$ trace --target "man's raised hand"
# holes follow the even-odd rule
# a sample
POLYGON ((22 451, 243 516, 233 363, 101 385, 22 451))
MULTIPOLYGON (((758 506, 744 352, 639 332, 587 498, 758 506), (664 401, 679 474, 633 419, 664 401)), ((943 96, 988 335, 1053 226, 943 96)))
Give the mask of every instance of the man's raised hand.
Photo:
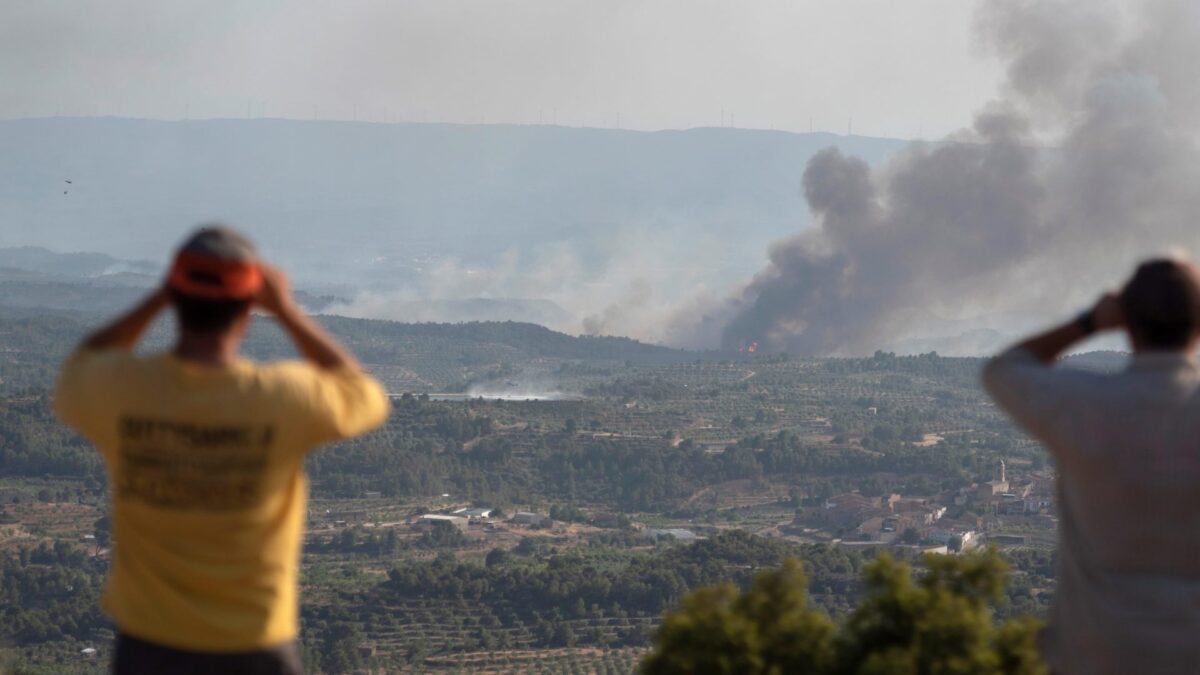
POLYGON ((292 296, 289 279, 281 269, 264 263, 259 263, 262 276, 262 284, 254 302, 265 311, 276 316, 280 316, 292 307, 292 296))
POLYGON ((352 355, 294 303, 288 278, 282 270, 265 264, 260 264, 263 281, 261 289, 255 299, 257 305, 277 318, 282 328, 287 332, 302 355, 320 367, 327 368, 348 367, 358 369, 359 365, 352 355))
POLYGON ((1091 311, 1093 326, 1097 332, 1122 328, 1125 324, 1124 315, 1118 295, 1110 291, 1101 297, 1091 311))

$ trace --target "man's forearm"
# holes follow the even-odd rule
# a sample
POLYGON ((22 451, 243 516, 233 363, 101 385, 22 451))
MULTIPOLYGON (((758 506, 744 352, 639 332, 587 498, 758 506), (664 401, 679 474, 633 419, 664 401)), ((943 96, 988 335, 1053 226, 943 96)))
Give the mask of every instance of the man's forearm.
POLYGON ((131 310, 106 326, 93 333, 84 340, 81 346, 88 349, 109 349, 132 350, 148 326, 159 312, 167 306, 169 300, 166 288, 161 288, 146 298, 131 310))
POLYGON ((1124 312, 1119 295, 1111 292, 1104 294, 1090 310, 1080 318, 1024 340, 1014 347, 1026 350, 1042 363, 1049 364, 1053 362, 1074 344, 1090 337, 1094 334, 1125 328, 1124 312))
POLYGON ((359 365, 355 358, 319 325, 305 314, 298 306, 290 303, 276 314, 278 321, 291 338, 299 351, 305 358, 322 368, 333 368, 348 367, 358 369, 359 365))
POLYGON ((1020 342, 1016 347, 1027 351, 1044 364, 1051 364, 1072 345, 1090 336, 1088 332, 1081 326, 1079 321, 1071 321, 1020 342))

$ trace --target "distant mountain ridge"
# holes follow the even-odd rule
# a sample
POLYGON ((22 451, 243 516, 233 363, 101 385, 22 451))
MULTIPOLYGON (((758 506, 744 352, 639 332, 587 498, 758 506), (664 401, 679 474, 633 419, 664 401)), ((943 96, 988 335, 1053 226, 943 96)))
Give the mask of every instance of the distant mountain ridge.
POLYGON ((832 145, 875 163, 907 144, 901 140, 724 128, 652 132, 548 126, 353 123, 264 119, 172 122, 107 118, 0 120, 0 245, 40 245, 62 250, 96 250, 119 257, 156 258, 196 222, 225 218, 251 231, 271 255, 302 266, 310 276, 336 280, 350 274, 369 277, 374 284, 394 284, 421 274, 430 255, 486 262, 508 249, 525 250, 567 241, 591 256, 614 255, 611 238, 623 228, 678 234, 675 255, 686 255, 690 239, 707 236, 725 240, 727 264, 753 268, 761 262, 766 243, 801 228, 808 215, 798 190, 805 163, 816 151, 832 145))

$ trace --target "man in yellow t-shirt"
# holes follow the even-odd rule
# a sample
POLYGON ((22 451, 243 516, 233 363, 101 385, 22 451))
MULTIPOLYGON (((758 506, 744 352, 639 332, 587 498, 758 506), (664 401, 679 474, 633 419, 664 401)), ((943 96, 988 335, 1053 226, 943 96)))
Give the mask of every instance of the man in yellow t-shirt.
POLYGON ((103 603, 118 627, 114 673, 299 673, 297 574, 307 492, 303 461, 313 447, 366 432, 385 421, 389 405, 384 391, 343 348, 295 306, 284 273, 261 263, 249 241, 226 227, 212 227, 197 231, 177 253, 166 285, 121 318, 87 338, 63 366, 54 402, 58 416, 94 443, 106 461, 112 498, 114 537, 110 575, 103 603), (237 355, 254 306, 273 316, 304 357, 302 361, 256 364, 237 355), (170 352, 149 356, 134 355, 133 348, 154 316, 172 306, 179 323, 178 341, 170 352))

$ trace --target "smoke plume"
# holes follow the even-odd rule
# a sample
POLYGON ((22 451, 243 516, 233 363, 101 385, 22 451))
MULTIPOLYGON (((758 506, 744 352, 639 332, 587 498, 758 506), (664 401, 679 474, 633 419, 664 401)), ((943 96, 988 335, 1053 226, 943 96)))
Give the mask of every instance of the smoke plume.
POLYGON ((1200 122, 1200 81, 1190 72, 1200 55, 1200 10, 1190 0, 1156 0, 1132 3, 994 0, 982 6, 977 18, 978 35, 1007 65, 1007 78, 995 99, 982 107, 971 127, 935 144, 916 144, 877 169, 831 148, 809 160, 802 190, 814 217, 814 227, 770 247, 768 264, 733 297, 711 310, 692 335, 713 335, 718 325, 723 348, 734 349, 755 341, 768 350, 805 354, 865 353, 914 331, 931 318, 958 319, 1017 312, 1046 316, 1091 301, 1105 286, 1120 282, 1138 259, 1175 245, 1194 253, 1197 249, 1200 154, 1196 145, 1200 122))

